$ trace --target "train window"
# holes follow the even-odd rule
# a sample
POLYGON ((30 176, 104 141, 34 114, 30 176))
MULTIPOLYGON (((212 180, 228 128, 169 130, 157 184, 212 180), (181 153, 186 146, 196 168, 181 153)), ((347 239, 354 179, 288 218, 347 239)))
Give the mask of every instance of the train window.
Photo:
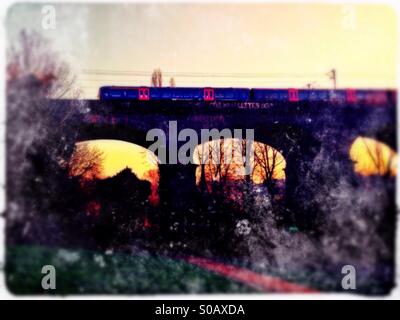
POLYGON ((290 101, 295 102, 299 101, 298 93, 298 89, 288 89, 289 102, 290 101))
POLYGON ((351 103, 356 102, 357 99, 356 94, 356 90, 352 89, 347 89, 346 92, 346 101, 351 103))
POLYGON ((139 100, 148 100, 150 99, 149 88, 139 88, 138 91, 139 100))
POLYGON ((214 90, 215 89, 209 88, 204 88, 204 101, 213 101, 215 97, 214 90))

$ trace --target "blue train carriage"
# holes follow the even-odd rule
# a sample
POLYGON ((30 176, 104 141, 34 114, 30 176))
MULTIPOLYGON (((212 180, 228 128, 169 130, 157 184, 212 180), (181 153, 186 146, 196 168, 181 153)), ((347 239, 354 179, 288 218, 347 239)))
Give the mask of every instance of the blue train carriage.
POLYGON ((330 97, 330 101, 348 105, 357 104, 379 104, 386 103, 387 97, 383 91, 376 90, 360 89, 346 88, 348 89, 331 90, 330 97))
POLYGON ((343 89, 331 90, 330 99, 331 102, 336 102, 342 104, 350 105, 359 104, 367 104, 386 103, 386 96, 381 94, 382 93, 376 90, 355 89, 351 88, 343 89))
POLYGON ((246 88, 204 88, 204 100, 207 101, 233 101, 246 102, 250 100, 250 89, 246 88), (206 93, 209 92, 208 94, 206 93))
POLYGON ((150 100, 185 100, 206 101, 210 102, 215 101, 248 101, 250 94, 250 89, 244 88, 212 88, 208 87, 204 88, 192 87, 163 87, 155 88, 151 87, 153 88, 149 88, 150 100))
POLYGON ((300 102, 313 101, 326 102, 330 101, 332 97, 331 90, 321 89, 298 89, 294 88, 282 89, 265 89, 258 88, 254 89, 251 89, 252 95, 253 100, 259 102, 263 101, 278 102, 276 101, 285 102, 300 102))
POLYGON ((341 93, 337 90, 335 90, 331 89, 333 90, 328 90, 328 100, 332 103, 339 103, 344 100, 345 97, 341 95, 341 93))
POLYGON ((303 96, 301 93, 301 100, 315 101, 318 102, 327 102, 331 100, 331 91, 326 89, 308 89, 304 90, 300 90, 300 92, 305 92, 307 93, 303 96))
POLYGON ((115 100, 132 99, 136 99, 138 98, 138 94, 137 90, 131 90, 133 89, 129 87, 109 86, 104 86, 99 88, 99 99, 102 100, 115 100))
MULTIPOLYGON (((285 89, 269 89, 255 88, 251 90, 251 95, 253 100, 257 102, 291 102, 308 101, 310 96, 310 90, 304 89, 291 88, 285 89)), ((323 93, 318 91, 319 90, 315 90, 312 94, 313 99, 316 100, 321 99, 324 95, 323 93)))
POLYGON ((102 100, 149 100, 150 97, 149 92, 149 88, 143 87, 136 87, 114 86, 104 86, 99 88, 99 99, 102 100))
POLYGON ((330 100, 330 94, 329 90, 323 89, 300 89, 290 88, 292 89, 287 89, 288 93, 288 96, 287 101, 292 102, 326 102, 330 100))
POLYGON ((99 89, 99 98, 102 100, 139 100, 143 101, 150 100, 187 100, 210 101, 208 102, 217 101, 249 101, 250 89, 244 88, 217 88, 179 87, 131 87, 109 86, 104 86, 99 89))
POLYGON ((289 101, 289 93, 288 89, 271 89, 253 88, 252 90, 251 88, 252 95, 252 99, 256 102, 268 102, 285 101, 289 101))
POLYGON ((375 90, 366 89, 362 90, 357 90, 357 100, 361 103, 372 105, 383 105, 387 104, 389 100, 388 97, 388 91, 386 90, 375 90))
POLYGON ((342 104, 353 104, 357 102, 357 91, 354 89, 337 89, 335 90, 329 90, 329 100, 331 103, 342 104))
POLYGON ((99 96, 100 100, 106 100, 104 101, 115 100, 121 101, 128 100, 140 100, 145 101, 151 99, 151 92, 149 87, 139 87, 117 86, 104 86, 99 89, 99 96))
POLYGON ((203 92, 202 88, 190 87, 150 87, 149 90, 149 100, 199 100, 197 101, 203 100, 203 92))
POLYGON ((293 88, 285 89, 269 89, 257 88, 253 89, 243 88, 215 88, 207 87, 203 88, 195 87, 144 87, 104 86, 99 88, 99 100, 138 100, 142 101, 151 100, 188 100, 212 102, 215 101, 235 101, 244 102, 248 101, 261 102, 288 102, 311 101, 319 101, 343 104, 352 104, 359 103, 363 104, 382 105, 386 104, 395 100, 396 91, 385 90, 351 89, 353 88, 335 90, 315 89, 297 89, 293 88))

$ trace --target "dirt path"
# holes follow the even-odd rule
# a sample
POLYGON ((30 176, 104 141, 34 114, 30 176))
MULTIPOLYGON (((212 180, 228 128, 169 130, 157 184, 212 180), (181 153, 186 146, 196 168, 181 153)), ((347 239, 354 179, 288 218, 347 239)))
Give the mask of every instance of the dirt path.
POLYGON ((186 261, 203 268, 217 273, 234 280, 247 284, 247 285, 263 292, 288 293, 317 293, 317 290, 293 283, 274 277, 261 274, 245 269, 234 266, 212 261, 204 258, 192 257, 188 257, 186 261))

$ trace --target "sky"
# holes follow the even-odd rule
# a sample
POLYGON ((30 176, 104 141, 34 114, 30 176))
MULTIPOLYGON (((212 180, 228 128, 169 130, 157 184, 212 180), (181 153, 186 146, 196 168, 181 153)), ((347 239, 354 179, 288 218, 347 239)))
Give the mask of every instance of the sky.
POLYGON ((56 29, 42 29, 42 4, 16 4, 8 11, 7 26, 9 43, 15 41, 16 35, 23 29, 36 30, 52 41, 56 50, 64 60, 68 61, 77 77, 77 85, 81 90, 81 98, 96 98, 98 89, 102 85, 149 85, 152 70, 159 67, 163 72, 165 85, 173 76, 177 86, 288 87, 304 88, 309 83, 318 88, 332 88, 332 83, 327 74, 334 67, 337 71, 337 87, 382 88, 394 88, 396 84, 397 25, 395 10, 387 5, 291 4, 221 4, 82 4, 54 5, 56 14, 56 29))
POLYGON ((349 151, 350 157, 355 162, 354 170, 355 172, 365 176, 376 175, 384 175, 387 173, 393 176, 397 174, 398 157, 396 152, 387 145, 370 138, 364 137, 358 137, 353 143, 349 151))
POLYGON ((100 176, 96 178, 105 178, 114 176, 124 169, 129 168, 139 179, 149 181, 151 185, 151 191, 150 200, 157 202, 158 200, 157 190, 159 181, 158 165, 156 156, 145 148, 128 142, 116 140, 102 140, 93 140, 80 142, 77 144, 84 144, 90 149, 94 149, 101 152, 102 158, 100 176))

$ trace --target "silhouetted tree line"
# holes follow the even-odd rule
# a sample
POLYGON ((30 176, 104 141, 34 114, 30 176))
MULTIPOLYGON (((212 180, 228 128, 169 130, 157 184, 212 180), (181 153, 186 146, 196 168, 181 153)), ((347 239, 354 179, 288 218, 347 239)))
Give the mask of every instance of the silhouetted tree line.
POLYGON ((151 225, 151 206, 148 199, 151 193, 150 182, 139 180, 128 167, 114 176, 106 179, 94 181, 90 187, 87 203, 95 203, 95 208, 91 211, 87 206, 88 222, 86 227, 100 249, 106 249, 110 247, 116 248, 134 243, 136 239, 140 239, 144 236, 151 225))
POLYGON ((7 131, 6 135, 7 149, 7 207, 6 211, 7 225, 7 243, 21 243, 30 242, 43 243, 49 241, 60 242, 64 233, 61 222, 62 218, 53 213, 59 208, 63 207, 68 201, 79 202, 79 198, 73 200, 69 198, 74 192, 69 192, 69 188, 73 189, 76 187, 67 173, 67 169, 60 164, 72 155, 77 131, 71 119, 80 114, 84 108, 79 101, 74 101, 67 107, 64 117, 55 125, 56 110, 50 107, 48 98, 61 97, 67 94, 74 95, 73 78, 70 73, 67 65, 60 61, 48 42, 35 32, 30 33, 23 31, 14 45, 8 48, 7 57, 7 82, 6 86, 7 110, 7 131))

